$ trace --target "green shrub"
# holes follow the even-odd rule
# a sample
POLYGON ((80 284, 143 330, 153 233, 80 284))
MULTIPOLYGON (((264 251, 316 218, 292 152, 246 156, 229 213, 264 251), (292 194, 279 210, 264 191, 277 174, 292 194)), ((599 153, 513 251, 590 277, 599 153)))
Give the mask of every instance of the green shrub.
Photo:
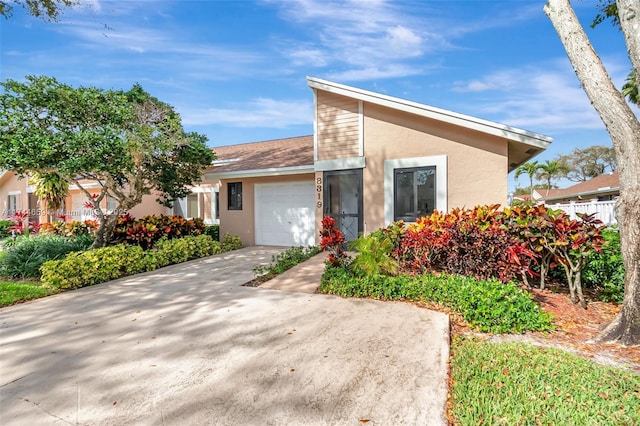
POLYGON ((14 223, 10 220, 0 220, 0 239, 6 238, 10 236, 11 232, 10 233, 9 229, 13 224, 14 223))
POLYGON ((375 274, 392 275, 397 275, 399 268, 399 263, 391 256, 391 252, 395 249, 391 239, 379 233, 375 233, 368 236, 363 236, 355 240, 350 243, 350 249, 358 252, 358 255, 351 264, 351 269, 361 275, 371 275, 375 274))
POLYGON ((147 267, 144 250, 138 246, 120 244, 115 246, 100 248, 83 252, 73 253, 61 260, 55 260, 44 263, 41 268, 42 275, 41 280, 44 284, 54 288, 71 289, 97 284, 130 275, 146 271, 147 267))
POLYGON ((242 248, 243 244, 239 237, 240 236, 235 235, 225 234, 221 243, 223 252, 230 251, 242 248))
POLYGON ((219 229, 219 225, 210 225, 205 228, 204 233, 204 234, 209 236, 216 241, 220 241, 219 229))
POLYGON ((582 278, 586 286, 599 290, 599 298, 604 301, 622 303, 624 292, 624 276, 625 272, 622 257, 620 246, 620 238, 619 231, 615 228, 606 228, 602 233, 606 243, 600 252, 593 252, 588 256, 586 264, 582 272, 582 278))
POLYGON ((170 240, 164 239, 157 242, 153 249, 149 253, 161 259, 160 263, 166 263, 162 266, 179 263, 198 258, 210 256, 214 254, 222 253, 222 246, 219 242, 215 241, 208 235, 199 235, 201 236, 179 238, 170 240))
POLYGON ((92 244, 92 239, 88 236, 80 236, 74 239, 70 239, 60 236, 38 236, 26 238, 21 238, 9 247, 0 260, 0 276, 15 278, 38 278, 40 275, 40 266, 47 261, 65 258, 68 253, 86 250, 92 244))
POLYGON ((318 292, 334 294, 344 297, 369 297, 377 299, 390 300, 403 299, 417 301, 431 301, 445 305, 459 313, 472 326, 484 332, 502 333, 521 332, 528 330, 537 331, 552 329, 551 315, 542 311, 540 307, 532 300, 531 296, 513 283, 502 283, 496 280, 485 281, 456 275, 438 275, 426 274, 413 277, 405 275, 390 277, 376 274, 357 277, 345 268, 327 266, 318 292))
POLYGON ((77 253, 70 254, 65 259, 46 262, 41 267, 43 283, 54 288, 71 289, 97 284, 137 273, 154 270, 172 264, 179 263, 198 258, 220 253, 224 251, 222 245, 207 235, 181 237, 173 240, 161 239, 152 250, 144 251, 140 246, 123 244, 77 253))

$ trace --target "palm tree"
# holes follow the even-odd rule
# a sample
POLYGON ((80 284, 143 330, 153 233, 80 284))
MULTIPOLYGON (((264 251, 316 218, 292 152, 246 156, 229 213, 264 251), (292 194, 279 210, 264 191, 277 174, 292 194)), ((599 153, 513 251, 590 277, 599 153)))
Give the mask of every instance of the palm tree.
POLYGON ((33 172, 31 175, 30 180, 34 188, 34 194, 41 198, 41 200, 45 202, 48 213, 48 220, 51 221, 55 215, 54 212, 62 207, 69 190, 68 182, 59 174, 55 172, 33 172))
POLYGON ((521 165, 515 170, 515 178, 518 179, 520 175, 525 174, 529 175, 530 185, 530 192, 531 200, 533 200, 533 181, 534 177, 540 168, 540 164, 536 161, 532 162, 528 162, 521 165))
POLYGON ((546 160, 545 163, 539 165, 537 174, 535 178, 546 181, 547 196, 552 186, 552 180, 560 177, 567 172, 567 168, 561 162, 554 160, 546 160))
POLYGON ((640 97, 638 92, 638 88, 635 70, 632 70, 627 77, 625 83, 622 87, 622 94, 631 102, 636 105, 640 106, 640 97))

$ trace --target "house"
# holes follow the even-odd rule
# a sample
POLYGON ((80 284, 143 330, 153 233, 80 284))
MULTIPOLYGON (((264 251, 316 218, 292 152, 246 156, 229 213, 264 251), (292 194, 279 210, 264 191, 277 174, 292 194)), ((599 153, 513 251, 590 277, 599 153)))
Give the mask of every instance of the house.
POLYGON ((594 201, 609 201, 614 200, 618 197, 620 192, 619 175, 617 171, 612 172, 599 175, 589 180, 581 182, 569 187, 562 189, 535 190, 533 196, 535 200, 544 202, 547 204, 554 203, 565 203, 574 202, 578 203, 594 201))
POLYGON ((369 233, 396 220, 412 221, 437 209, 443 211, 456 207, 470 207, 481 204, 507 204, 507 173, 546 149, 552 138, 505 125, 316 78, 310 77, 306 80, 314 95, 314 135, 310 136, 215 148, 218 159, 212 170, 205 174, 204 184, 218 187, 220 233, 238 234, 246 245, 304 245, 316 243, 323 215, 332 215, 349 241, 363 233, 369 233))
MULTIPOLYGON (((174 203, 174 213, 189 217, 201 217, 208 223, 220 223, 220 232, 239 235, 245 245, 267 245, 292 246, 317 244, 323 214, 332 216, 349 241, 364 233, 369 233, 396 220, 411 222, 436 210, 446 211, 456 207, 471 207, 481 204, 507 204, 507 173, 546 149, 552 141, 550 137, 478 118, 308 76, 307 82, 314 96, 314 135, 219 147, 214 148, 217 158, 190 195, 174 203)), ((153 211, 147 199, 138 209, 153 211)), ((4 186, 0 181, 0 197, 6 197, 4 186)), ((30 192, 25 187, 21 193, 25 196, 30 192)), ((27 206, 28 200, 24 197, 22 206, 27 206)))
MULTIPOLYGON (((49 216, 65 215, 68 221, 80 221, 95 219, 91 208, 84 205, 88 200, 85 194, 75 185, 71 185, 62 209, 55 212, 50 211, 46 205, 34 193, 34 189, 29 180, 29 176, 21 177, 12 171, 0 171, 0 220, 4 220, 13 215, 17 211, 29 213, 29 222, 35 224, 49 221, 49 216)), ((156 202, 154 195, 147 195, 143 197, 143 202, 131 209, 130 213, 136 217, 155 214, 167 214, 167 208, 156 202)), ((115 200, 107 198, 103 201, 102 208, 109 210, 115 209, 115 200)), ((90 193, 97 193, 99 185, 95 183, 87 183, 86 187, 90 193)))

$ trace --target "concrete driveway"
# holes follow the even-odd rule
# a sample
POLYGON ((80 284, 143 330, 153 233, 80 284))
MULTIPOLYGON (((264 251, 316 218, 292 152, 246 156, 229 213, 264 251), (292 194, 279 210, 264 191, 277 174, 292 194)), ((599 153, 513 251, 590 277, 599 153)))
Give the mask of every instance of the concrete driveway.
POLYGON ((315 294, 302 294, 239 286, 252 278, 252 267, 267 263, 280 248, 252 247, 7 308, 0 309, 0 424, 5 425, 303 425, 433 425, 446 424, 444 412, 447 393, 448 317, 409 304, 347 299, 315 294))

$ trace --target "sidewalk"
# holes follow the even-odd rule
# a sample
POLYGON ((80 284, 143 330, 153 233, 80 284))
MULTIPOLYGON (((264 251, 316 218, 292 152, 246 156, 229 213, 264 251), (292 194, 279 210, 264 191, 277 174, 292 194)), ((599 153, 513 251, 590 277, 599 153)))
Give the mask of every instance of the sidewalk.
POLYGON ((279 290, 288 292, 303 293, 315 293, 320 284, 321 277, 323 273, 325 264, 324 263, 328 253, 321 252, 315 256, 266 282, 259 286, 261 288, 279 290))

